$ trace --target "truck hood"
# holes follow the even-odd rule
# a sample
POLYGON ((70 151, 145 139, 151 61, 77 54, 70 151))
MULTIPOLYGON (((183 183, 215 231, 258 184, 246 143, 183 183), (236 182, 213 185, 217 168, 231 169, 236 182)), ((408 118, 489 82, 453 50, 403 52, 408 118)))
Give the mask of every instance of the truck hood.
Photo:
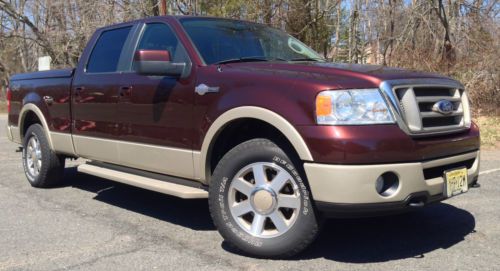
POLYGON ((233 63, 225 65, 232 69, 260 74, 272 74, 273 77, 278 76, 289 77, 294 80, 303 80, 321 84, 322 86, 327 85, 332 88, 373 87, 378 87, 384 81, 402 79, 419 79, 423 78, 434 79, 443 79, 454 80, 448 77, 432 73, 414 71, 398 68, 387 67, 378 65, 344 64, 325 62, 249 62, 245 63, 233 63))

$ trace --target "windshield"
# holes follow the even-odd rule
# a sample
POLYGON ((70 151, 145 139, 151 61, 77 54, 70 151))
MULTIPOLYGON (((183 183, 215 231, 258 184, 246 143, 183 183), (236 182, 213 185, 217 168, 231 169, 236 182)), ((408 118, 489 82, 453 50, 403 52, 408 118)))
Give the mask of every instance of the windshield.
POLYGON ((208 18, 183 18, 181 23, 205 62, 206 64, 223 63, 227 62, 265 60, 298 61, 323 61, 323 58, 314 51, 295 38, 282 31, 264 25, 248 22, 208 18))

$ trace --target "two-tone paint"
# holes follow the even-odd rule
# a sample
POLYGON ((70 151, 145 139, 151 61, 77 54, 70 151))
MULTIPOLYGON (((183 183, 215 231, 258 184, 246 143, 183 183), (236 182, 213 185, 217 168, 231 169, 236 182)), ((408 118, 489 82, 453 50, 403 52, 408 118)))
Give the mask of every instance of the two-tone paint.
POLYGON ((384 81, 400 79, 452 80, 439 75, 375 66, 301 62, 292 63, 274 62, 237 63, 221 65, 205 65, 178 20, 190 19, 170 16, 145 19, 98 29, 89 42, 74 70, 51 71, 12 76, 10 84, 12 91, 12 109, 9 115, 9 124, 13 139, 19 143, 25 131, 25 121, 34 114, 41 120, 50 138, 53 150, 69 155, 88 158, 201 181, 208 180, 212 147, 219 134, 234 121, 240 119, 258 119, 275 127, 286 137, 302 160, 328 164, 358 164, 408 162, 428 160, 479 150, 479 133, 476 125, 465 131, 450 135, 419 138, 412 137, 402 131, 397 124, 361 126, 318 126, 315 121, 315 98, 320 91, 326 90, 364 88, 378 88, 384 81), (86 74, 85 67, 95 43, 102 32, 111 29, 129 26, 133 27, 129 58, 133 61, 134 47, 144 23, 166 23, 174 32, 187 51, 192 65, 189 76, 183 78, 142 76, 132 71, 131 64, 118 73, 86 74), (219 92, 197 95, 193 89, 200 84, 219 87, 219 92), (43 96, 53 97, 53 102, 47 103, 43 96))

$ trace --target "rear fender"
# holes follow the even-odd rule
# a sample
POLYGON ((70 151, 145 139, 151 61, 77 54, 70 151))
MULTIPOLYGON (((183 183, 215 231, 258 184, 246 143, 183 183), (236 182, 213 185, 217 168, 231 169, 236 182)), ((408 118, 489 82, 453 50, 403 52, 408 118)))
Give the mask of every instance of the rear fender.
MULTIPOLYGON (((40 96, 34 93, 29 93, 23 100, 23 106, 20 112, 19 117, 18 129, 19 133, 18 137, 22 143, 25 132, 23 129, 26 120, 26 116, 27 116, 29 112, 33 112, 37 117, 39 119, 42 126, 44 130, 50 146, 51 150, 54 150, 53 142, 51 136, 49 128, 49 124, 50 124, 47 120, 51 121, 48 115, 48 111, 46 107, 46 104, 42 102, 42 100, 40 96)), ((18 135, 13 135, 14 139, 18 135)))

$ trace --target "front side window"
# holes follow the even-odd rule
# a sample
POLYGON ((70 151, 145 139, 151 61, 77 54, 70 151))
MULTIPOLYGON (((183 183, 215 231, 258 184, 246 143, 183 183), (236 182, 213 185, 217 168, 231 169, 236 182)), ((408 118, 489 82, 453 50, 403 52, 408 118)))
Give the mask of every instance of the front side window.
POLYGON ((105 31, 101 34, 97 42, 94 47, 90 57, 86 68, 86 72, 90 73, 113 72, 117 72, 120 58, 125 42, 128 36, 131 29, 131 26, 122 28, 105 31))
POLYGON ((314 51, 295 38, 280 30, 263 25, 249 22, 203 18, 187 18, 181 20, 181 24, 189 36, 207 65, 234 59, 259 58, 273 60, 293 61, 306 60, 314 60, 323 61, 323 58, 314 51))
POLYGON ((173 62, 187 62, 188 57, 186 52, 184 48, 172 30, 166 25, 162 23, 151 23, 147 24, 136 50, 168 50, 170 53, 173 62))

